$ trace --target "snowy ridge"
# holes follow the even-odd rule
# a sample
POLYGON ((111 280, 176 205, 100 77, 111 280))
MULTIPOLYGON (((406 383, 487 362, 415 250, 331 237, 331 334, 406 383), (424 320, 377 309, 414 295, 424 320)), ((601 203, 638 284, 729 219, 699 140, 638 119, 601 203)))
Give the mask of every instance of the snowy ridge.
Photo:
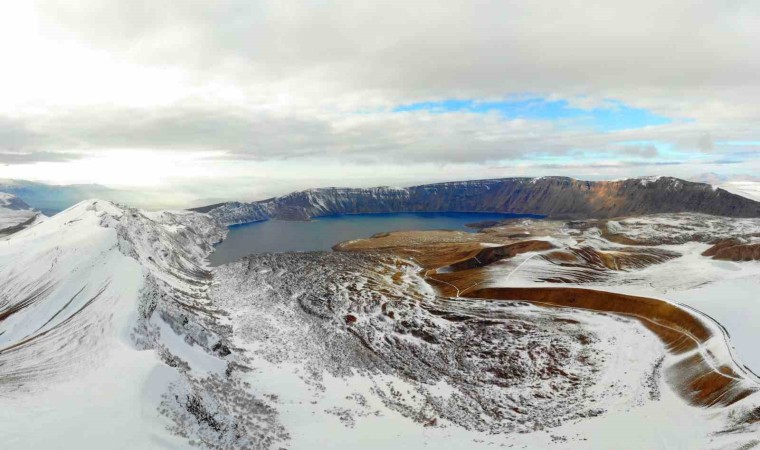
POLYGON ((6 193, 0 192, 0 208, 9 209, 21 210, 22 209, 31 209, 27 204, 20 199, 14 195, 6 193))
POLYGON ((230 331, 223 314, 211 304, 208 294, 211 278, 202 261, 225 232, 208 216, 185 212, 146 213, 94 199, 79 204, 44 222, 14 235, 0 246, 0 335, 0 418, 10 430, 3 438, 13 448, 81 447, 78 434, 65 431, 77 427, 81 420, 98 423, 87 439, 92 448, 186 448, 193 439, 208 448, 260 448, 282 438, 272 410, 241 388, 234 374, 244 359, 226 344, 230 331), (40 425, 52 428, 50 433, 33 433, 40 425), (44 405, 57 404, 55 411, 44 405))

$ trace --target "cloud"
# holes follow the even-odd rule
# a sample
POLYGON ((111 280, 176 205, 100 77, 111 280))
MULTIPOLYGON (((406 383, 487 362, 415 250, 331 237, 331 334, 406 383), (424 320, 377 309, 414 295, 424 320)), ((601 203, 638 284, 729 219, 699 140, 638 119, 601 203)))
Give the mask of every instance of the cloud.
POLYGON ((36 145, 39 140, 39 136, 34 132, 22 121, 0 116, 0 151, 19 150, 36 145))
POLYGON ((24 164, 40 162, 62 162, 80 159, 83 155, 74 153, 52 152, 38 152, 18 153, 0 152, 0 164, 12 165, 19 164, 24 164))
POLYGON ((655 146, 650 144, 651 145, 626 145, 622 147, 621 153, 628 155, 641 157, 646 158, 653 158, 659 156, 659 151, 655 146))
POLYGON ((618 160, 614 162, 600 162, 584 164, 566 163, 557 163, 535 164, 527 165, 534 169, 559 169, 566 170, 581 169, 585 170, 602 169, 609 169, 613 168, 617 169, 628 168, 651 167, 678 166, 686 163, 682 161, 658 161, 654 162, 630 161, 619 162, 618 160))
MULTIPOLYGON (((58 161, 121 150, 204 153, 213 159, 266 161, 310 158, 318 160, 371 164, 390 162, 476 163, 480 164, 571 155, 577 158, 649 159, 714 154, 741 160, 751 158, 756 152, 734 145, 717 145, 707 148, 703 145, 707 128, 696 122, 679 123, 602 132, 591 125, 580 124, 574 119, 527 119, 506 117, 498 111, 373 111, 362 113, 322 112, 283 112, 217 105, 182 103, 164 107, 142 108, 105 107, 72 109, 63 114, 2 120, 0 115, 0 123, 13 124, 0 133, 0 149, 7 149, 9 162, 14 154, 18 162, 38 161, 58 161), (674 148, 665 156, 658 147, 674 148)), ((743 136, 752 134, 711 127, 716 136, 743 136)))
POLYGON ((292 179, 306 179, 317 168, 333 179, 373 166, 375 180, 392 179, 402 165, 423 174, 454 165, 472 175, 507 164, 554 172, 581 170, 578 165, 621 175, 638 175, 643 170, 734 161, 757 162, 757 146, 726 144, 760 142, 760 77, 760 42, 754 37, 760 26, 760 3, 738 0, 727 2, 570 0, 554 7, 518 0, 475 2, 468 1, 292 2, 251 0, 187 1, 43 0, 12 3, 0 18, 0 48, 7 68, 0 79, 0 161, 17 166, 51 162, 46 173, 60 173, 71 163, 100 157, 97 167, 105 170, 104 155, 124 150, 146 162, 170 165, 175 155, 184 154, 220 170, 234 165, 259 168, 269 162, 292 179), (544 106, 508 114, 494 106, 509 100, 537 100, 544 106), (434 108, 450 101, 464 102, 469 108, 434 108), (636 126, 619 126, 621 117, 636 126), (428 104, 433 108, 408 108, 428 104))
POLYGON ((443 3, 431 0, 360 3, 336 1, 297 3, 274 1, 236 0, 175 2, 163 1, 128 3, 117 0, 84 0, 75 4, 64 0, 47 0, 37 6, 50 25, 69 32, 88 45, 103 48, 141 64, 176 66, 211 77, 223 75, 242 85, 275 85, 292 88, 294 93, 336 97, 375 93, 384 100, 398 103, 428 99, 500 97, 508 93, 579 94, 597 98, 622 98, 688 116, 749 113, 748 92, 757 100, 760 65, 755 29, 760 28, 760 4, 751 1, 709 2, 643 0, 639 2, 596 0, 573 0, 555 8, 520 0, 485 2, 454 0, 443 3), (689 99, 678 98, 688 92, 689 99))
POLYGON ((701 151, 706 152, 710 152, 714 150, 715 146, 711 136, 708 132, 699 138, 697 142, 697 146, 701 151))

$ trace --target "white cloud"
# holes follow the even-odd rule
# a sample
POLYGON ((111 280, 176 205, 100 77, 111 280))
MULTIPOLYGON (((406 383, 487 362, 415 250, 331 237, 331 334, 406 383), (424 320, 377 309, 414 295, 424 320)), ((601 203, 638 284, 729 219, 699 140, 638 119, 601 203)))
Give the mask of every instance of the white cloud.
POLYGON ((302 2, 236 0, 204 1, 41 0, 33 2, 8 2, 0 16, 0 49, 4 64, 0 80, 0 174, 48 179, 188 188, 191 178, 208 173, 208 179, 235 172, 232 182, 264 173, 284 190, 305 180, 345 179, 346 173, 370 174, 373 181, 422 178, 480 176, 493 167, 513 166, 537 175, 564 172, 581 175, 582 170, 569 162, 581 158, 600 175, 636 175, 663 168, 652 163, 679 162, 667 167, 670 174, 679 167, 740 158, 750 167, 758 162, 757 148, 739 150, 715 143, 723 141, 760 141, 756 124, 760 122, 760 43, 755 37, 760 25, 760 3, 736 0, 728 2, 571 0, 559 4, 513 0, 474 2, 468 1, 302 2), (395 105, 452 98, 494 99, 525 95, 567 100, 578 108, 614 107, 617 101, 673 118, 673 124, 605 133, 576 122, 511 119, 495 114, 390 112, 395 105), (147 171, 133 176, 119 169, 126 155, 147 171), (176 157, 186 162, 173 171, 176 157))

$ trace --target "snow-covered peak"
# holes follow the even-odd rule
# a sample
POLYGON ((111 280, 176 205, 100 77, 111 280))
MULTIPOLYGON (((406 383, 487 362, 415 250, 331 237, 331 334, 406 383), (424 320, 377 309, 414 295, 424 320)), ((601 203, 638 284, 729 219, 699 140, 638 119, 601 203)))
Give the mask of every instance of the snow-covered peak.
POLYGON ((33 209, 22 200, 11 194, 0 192, 0 238, 19 231, 36 223, 45 218, 39 212, 33 209))
POLYGON ((33 209, 28 205, 24 201, 12 194, 0 192, 0 208, 13 209, 18 209, 16 210, 25 209, 33 209))
POLYGON ((637 178, 641 184, 645 186, 653 182, 655 182, 661 179, 663 177, 661 176, 642 176, 644 177, 639 177, 637 178))
POLYGON ((32 238, 42 235, 54 235, 65 229, 70 228, 72 224, 83 222, 97 225, 101 223, 106 217, 117 221, 124 213, 126 207, 107 201, 93 199, 81 202, 43 221, 39 221, 32 227, 28 227, 14 235, 14 239, 20 240, 28 237, 32 238))
POLYGON ((157 448, 156 441, 178 443, 178 449, 189 445, 167 431, 168 426, 176 427, 176 434, 185 435, 194 431, 181 429, 189 409, 213 412, 215 424, 224 423, 227 430, 241 429, 225 412, 212 411, 220 396, 235 392, 234 386, 224 387, 220 393, 209 390, 236 358, 224 340, 228 332, 208 296, 211 279, 204 260, 224 232, 210 216, 196 213, 148 213, 106 201, 86 200, 41 223, 9 236, 0 246, 0 378, 4 381, 0 397, 19 397, 13 408, 6 402, 1 409, 16 411, 12 416, 0 412, 0 418, 13 435, 22 436, 25 448, 76 447, 82 436, 64 431, 74 429, 85 418, 108 417, 87 434, 90 448, 110 448, 115 440, 139 448, 157 448), (39 434, 32 431, 42 420, 49 433, 39 434))

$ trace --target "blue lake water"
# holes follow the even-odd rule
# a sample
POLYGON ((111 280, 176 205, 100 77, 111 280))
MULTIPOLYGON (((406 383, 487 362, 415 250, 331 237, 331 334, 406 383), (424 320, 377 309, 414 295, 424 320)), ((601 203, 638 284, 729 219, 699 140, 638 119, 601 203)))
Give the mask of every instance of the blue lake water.
POLYGON ((394 213, 390 214, 367 214, 321 217, 308 222, 273 220, 230 226, 227 238, 217 246, 210 259, 211 264, 216 266, 235 261, 246 255, 258 253, 278 252, 329 251, 333 245, 346 240, 370 237, 376 233, 404 230, 455 230, 475 232, 473 228, 465 227, 467 223, 525 217, 539 217, 519 214, 461 213, 394 213))

